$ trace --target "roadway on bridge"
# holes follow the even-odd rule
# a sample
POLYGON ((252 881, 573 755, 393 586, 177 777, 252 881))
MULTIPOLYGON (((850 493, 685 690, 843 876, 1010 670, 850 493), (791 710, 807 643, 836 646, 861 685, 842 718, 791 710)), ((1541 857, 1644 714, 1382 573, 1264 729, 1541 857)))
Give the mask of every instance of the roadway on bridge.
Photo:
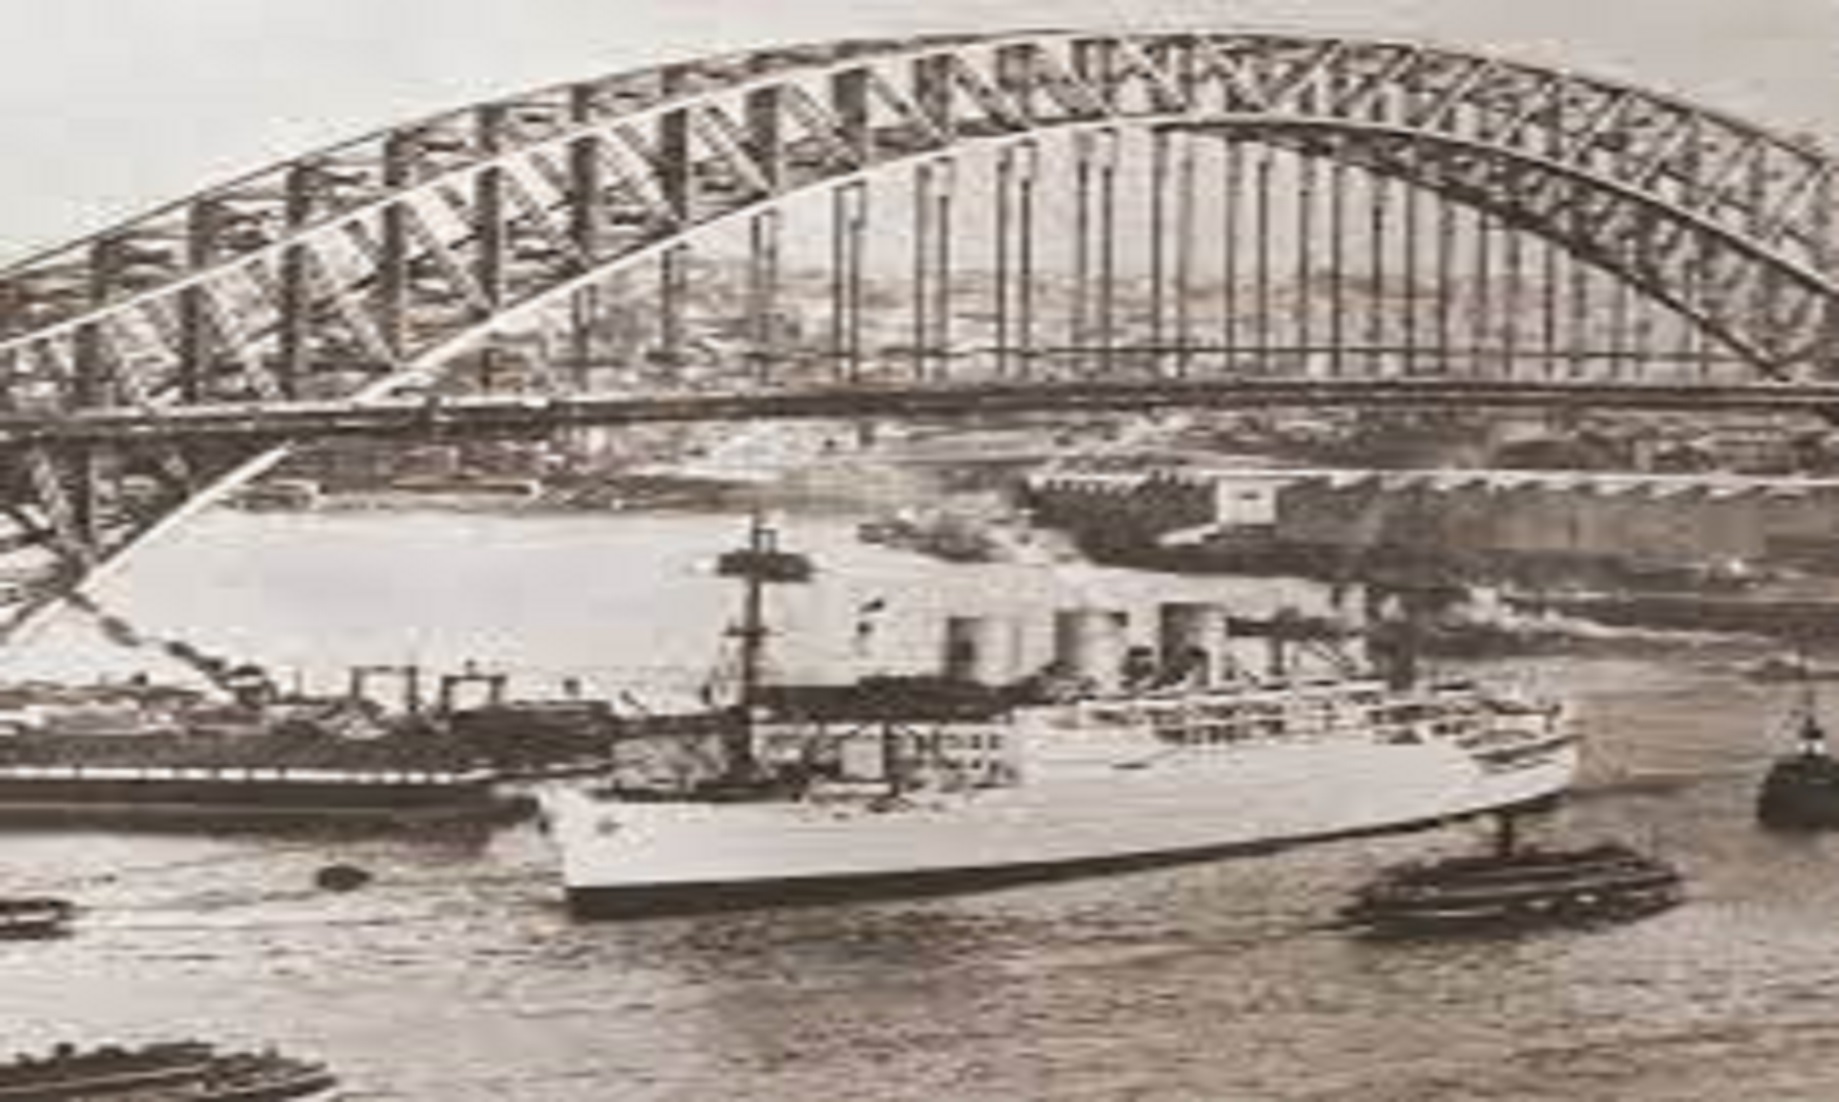
POLYGON ((996 413, 1211 409, 1368 407, 1616 410, 1712 413, 1802 413, 1839 419, 1839 383, 1682 384, 1403 378, 1395 379, 1172 379, 893 385, 650 394, 641 392, 506 396, 392 397, 361 401, 91 409, 62 414, 0 414, 0 446, 221 439, 260 443, 340 436, 523 435, 572 426, 739 420, 957 416, 996 413))

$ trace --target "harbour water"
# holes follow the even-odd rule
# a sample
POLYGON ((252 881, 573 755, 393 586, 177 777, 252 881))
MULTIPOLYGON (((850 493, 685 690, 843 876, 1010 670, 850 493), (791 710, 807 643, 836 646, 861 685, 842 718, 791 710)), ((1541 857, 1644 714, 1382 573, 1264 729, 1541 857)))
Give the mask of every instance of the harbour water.
MULTIPOLYGON (((1839 1095, 1830 1049, 1839 1038, 1839 839, 1774 837, 1755 828, 1750 804, 1790 701, 1736 672, 1761 649, 1710 642, 1619 656, 1499 662, 1479 671, 1572 694, 1590 750, 1585 786, 1549 828, 1566 841, 1618 836, 1677 862, 1691 882, 1685 906, 1626 927, 1505 939, 1375 945, 1329 927, 1335 907, 1381 863, 1480 843, 1465 829, 961 898, 616 924, 573 924, 560 910, 540 834, 531 827, 415 836, 8 833, 0 863, 8 887, 57 888, 94 908, 68 940, 0 944, 0 1029, 16 1047, 199 1035, 323 1057, 340 1070, 348 1099, 551 1102, 653 1099, 1199 1099, 1241 1102, 1828 1099, 1839 1095), (375 883, 345 895, 315 890, 313 870, 337 860, 369 868, 375 883)), ((108 584, 103 602, 144 628, 325 680, 356 661, 512 666, 533 693, 573 676, 594 691, 688 692, 705 668, 734 596, 707 568, 740 529, 734 517, 211 514, 108 584)), ((1005 609, 1043 621, 1053 605, 1088 600, 1144 608, 1163 596, 1223 595, 1254 614, 1315 598, 1304 588, 1085 569, 947 564, 853 543, 847 520, 794 522, 786 539, 816 553, 825 576, 780 603, 794 669, 900 667, 932 660, 938 622, 948 612, 1005 609)), ((99 661, 86 626, 50 631, 33 663, 53 672, 99 661)), ((129 651, 111 659, 119 671, 147 659, 129 651)))

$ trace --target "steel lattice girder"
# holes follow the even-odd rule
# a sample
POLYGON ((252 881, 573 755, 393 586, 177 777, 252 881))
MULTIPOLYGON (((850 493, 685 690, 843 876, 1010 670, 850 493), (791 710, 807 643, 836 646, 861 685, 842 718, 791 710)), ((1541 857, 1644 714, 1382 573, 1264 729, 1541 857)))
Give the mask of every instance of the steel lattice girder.
MULTIPOLYGON (((1470 201, 1560 243, 1672 306, 1773 374, 1794 375, 1819 357, 1839 293, 1830 275, 1833 161, 1808 145, 1676 99, 1580 75, 1428 45, 1305 35, 1215 32, 1126 35, 1049 32, 835 42, 734 53, 548 88, 420 120, 254 173, 0 271, 0 406, 19 412, 383 394, 433 372, 524 314, 718 224, 813 187, 837 187, 894 163, 942 154, 965 142, 1012 140, 1066 127, 1268 122, 1266 134, 1470 201)), ((201 490, 258 468, 262 453, 164 443, 153 449, 33 449, 0 466, 15 533, 0 544, 39 553, 38 583, 0 596, 33 603, 112 559, 201 490)))
POLYGON ((1472 141, 1375 124, 1284 122, 1254 117, 1182 124, 1179 129, 1217 134, 1228 140, 1257 141, 1348 164, 1445 195, 1500 217, 1507 224, 1554 242, 1674 308, 1772 378, 1793 378, 1797 373, 1825 377, 1819 357, 1831 348, 1833 299, 1825 276, 1801 263, 1786 261, 1758 241, 1712 219, 1656 202, 1610 173, 1533 154, 1506 155, 1472 141))

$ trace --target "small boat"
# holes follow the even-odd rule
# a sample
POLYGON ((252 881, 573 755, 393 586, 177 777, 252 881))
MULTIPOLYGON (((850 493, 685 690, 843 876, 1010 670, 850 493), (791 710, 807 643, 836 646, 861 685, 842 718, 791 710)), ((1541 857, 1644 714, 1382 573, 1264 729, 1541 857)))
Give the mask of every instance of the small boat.
POLYGON ((1812 667, 1803 658, 1775 655, 1762 659, 1743 668, 1743 675, 1750 680, 1761 682, 1794 682, 1839 680, 1839 669, 1828 667, 1812 667))
POLYGON ((1767 827, 1785 830, 1818 830, 1839 827, 1839 763, 1828 753, 1824 731, 1816 716, 1809 712, 1801 717, 1798 735, 1799 748, 1775 762, 1766 776, 1758 798, 1757 811, 1759 821, 1767 827))
POLYGON ((44 1056, 20 1055, 0 1065, 0 1100, 7 1102, 50 1102, 118 1093, 149 1092, 199 1080, 217 1057, 210 1045, 191 1041, 159 1043, 131 1049, 112 1045, 84 1051, 63 1043, 44 1056))
POLYGON ((316 1096, 336 1085, 337 1079, 323 1064, 286 1057, 273 1052, 223 1052, 206 1043, 188 1040, 132 1048, 110 1045, 84 1051, 65 1043, 43 1056, 22 1055, 0 1065, 0 1102, 76 1102, 104 1098, 132 1099, 136 1102, 271 1102, 316 1096))
POLYGON ((1811 678, 1807 675, 1805 662, 1799 662, 1801 689, 1798 705, 1790 720, 1796 731, 1797 748, 1776 760, 1763 780, 1757 803, 1757 817, 1765 827, 1782 830, 1819 830, 1839 827, 1839 765, 1828 752, 1824 730, 1818 716, 1818 706, 1811 678))
POLYGON ((1395 866, 1361 890, 1340 915, 1345 922, 1378 936, 1424 936, 1476 932, 1507 932, 1554 926, 1572 926, 1627 921, 1670 908, 1683 900, 1683 881, 1677 869, 1619 843, 1605 843, 1582 849, 1551 850, 1504 845, 1492 853, 1395 866))
POLYGON ((53 936, 66 933, 77 909, 73 902, 55 897, 32 896, 28 897, 0 897, 0 938, 33 938, 53 936))
POLYGON ((273 1102, 318 1096, 337 1085, 337 1077, 323 1064, 265 1053, 261 1054, 238 1054, 221 1058, 197 1081, 167 1092, 153 1094, 148 1102, 273 1102))

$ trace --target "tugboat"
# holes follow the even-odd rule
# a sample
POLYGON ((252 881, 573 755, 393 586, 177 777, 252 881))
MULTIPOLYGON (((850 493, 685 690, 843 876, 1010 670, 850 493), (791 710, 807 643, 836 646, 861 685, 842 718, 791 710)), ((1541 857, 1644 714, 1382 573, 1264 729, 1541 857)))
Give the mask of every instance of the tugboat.
POLYGON ((89 1099, 120 1098, 144 1102, 276 1102, 319 1095, 335 1086, 338 1079, 322 1064, 290 1058, 271 1052, 223 1052, 201 1041, 178 1041, 131 1048, 109 1045, 86 1051, 64 1043, 43 1057, 22 1055, 0 1065, 0 1102, 82 1102, 89 1099))
POLYGON ((1811 710, 1806 710, 1800 718, 1797 751, 1777 759, 1765 778, 1757 803, 1758 820, 1766 827, 1781 830, 1821 830, 1839 827, 1839 765, 1828 752, 1823 728, 1811 710))
POLYGON ((1422 937, 1462 933, 1514 932, 1553 926, 1575 926, 1627 921, 1668 909, 1683 900, 1682 878, 1676 869, 1619 843, 1604 843, 1577 850, 1550 850, 1516 845, 1512 817, 1504 814, 1495 852, 1396 866, 1359 892, 1354 902, 1340 911, 1343 920, 1375 936, 1422 937))
POLYGON ((1765 778, 1757 799, 1757 816, 1762 826, 1779 830, 1821 830, 1839 827, 1839 765, 1828 752, 1824 730, 1819 720, 1813 676, 1804 653, 1798 651, 1791 666, 1801 687, 1798 704, 1790 720, 1796 726, 1797 749, 1777 759, 1765 778))
POLYGON ((0 897, 0 938, 9 939, 43 938, 66 934, 78 908, 68 900, 52 897, 32 896, 28 897, 0 897))

